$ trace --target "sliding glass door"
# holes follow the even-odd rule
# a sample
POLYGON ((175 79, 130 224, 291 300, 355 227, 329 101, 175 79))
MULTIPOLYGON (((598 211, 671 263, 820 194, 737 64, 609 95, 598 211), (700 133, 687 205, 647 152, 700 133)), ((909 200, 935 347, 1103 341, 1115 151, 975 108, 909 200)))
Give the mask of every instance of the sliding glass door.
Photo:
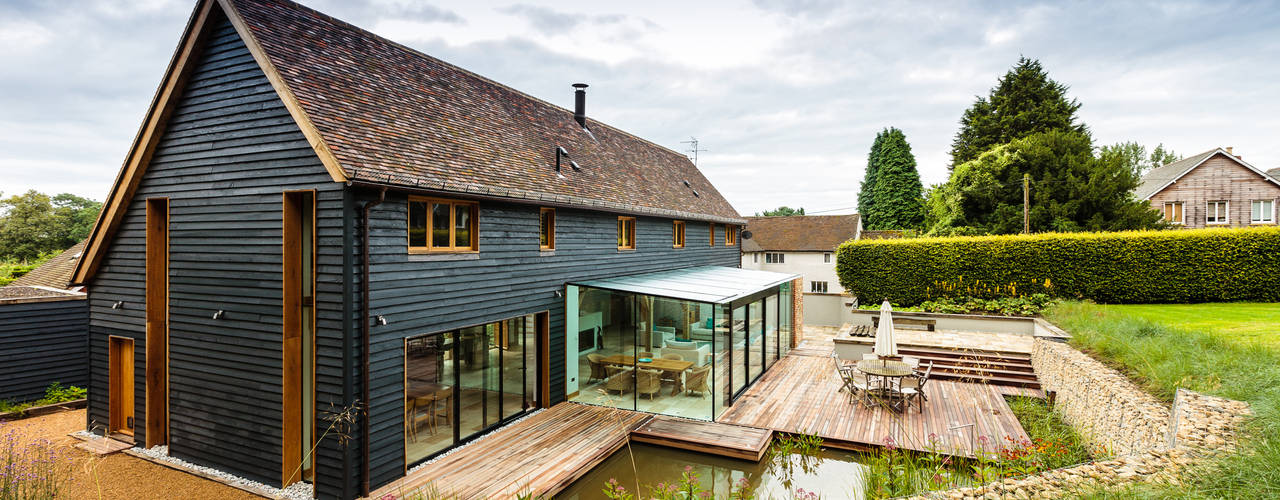
POLYGON ((538 335, 536 314, 450 331, 412 337, 405 339, 405 448, 406 464, 411 465, 516 416, 536 406, 538 382, 537 343, 538 335))

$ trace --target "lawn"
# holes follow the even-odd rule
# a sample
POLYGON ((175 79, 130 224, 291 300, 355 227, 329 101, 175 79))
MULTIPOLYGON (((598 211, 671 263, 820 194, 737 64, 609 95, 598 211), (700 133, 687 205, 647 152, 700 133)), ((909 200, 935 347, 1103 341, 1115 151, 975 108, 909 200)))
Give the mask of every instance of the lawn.
POLYGON ((1201 331, 1224 336, 1241 343, 1256 343, 1280 349, 1280 303, 1211 303, 1207 304, 1148 304, 1099 306, 1105 310, 1142 318, 1176 328, 1201 331))
POLYGON ((1262 317, 1270 313, 1274 319, 1280 304, 1244 304, 1109 306, 1083 302, 1065 302, 1048 310, 1045 317, 1073 335, 1070 343, 1112 366, 1117 366, 1146 390, 1169 402, 1178 388, 1250 402, 1257 416, 1242 439, 1242 452, 1221 458, 1192 476, 1184 486, 1134 487, 1141 496, 1195 498, 1280 498, 1280 343, 1259 341, 1268 326, 1262 317))

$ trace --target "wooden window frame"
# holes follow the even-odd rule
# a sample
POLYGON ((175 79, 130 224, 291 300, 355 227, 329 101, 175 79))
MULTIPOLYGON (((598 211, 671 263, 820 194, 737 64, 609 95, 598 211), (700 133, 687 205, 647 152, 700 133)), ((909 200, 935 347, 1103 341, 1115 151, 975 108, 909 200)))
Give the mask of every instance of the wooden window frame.
POLYGON ((737 227, 729 225, 725 224, 725 246, 735 246, 737 243, 737 227))
POLYGON ((540 250, 555 250, 556 222, 556 213, 554 208, 546 207, 541 207, 539 214, 539 246, 540 250), (549 223, 549 229, 542 226, 545 219, 546 214, 550 214, 549 223), (547 244, 542 244, 542 236, 544 232, 548 232, 547 237, 547 244))
POLYGON ((636 232, 636 218, 627 216, 619 216, 618 219, 619 228, 630 245, 624 244, 626 242, 619 242, 617 249, 620 251, 633 251, 637 247, 635 238, 636 232))
MULTIPOLYGON (((1206 225, 1230 225, 1230 200, 1212 200, 1210 201, 1206 201, 1205 205, 1206 209, 1205 220, 1206 225), (1223 204, 1225 209, 1221 212, 1222 220, 1218 221, 1210 221, 1210 207, 1217 204, 1223 204)), ((1215 216, 1220 215, 1218 211, 1214 210, 1213 213, 1215 216)))
POLYGON ((456 199, 413 196, 409 196, 406 205, 406 242, 409 254, 444 253, 478 253, 479 221, 479 203, 476 201, 456 199), (446 204, 450 205, 449 240, 450 246, 440 247, 433 245, 433 229, 432 206, 438 204, 446 204), (426 225, 426 246, 412 246, 409 239, 411 227, 408 226, 411 215, 410 204, 414 202, 426 203, 425 221, 426 225), (456 207, 460 205, 469 206, 471 211, 470 243, 469 247, 460 247, 455 245, 455 229, 456 207))
POLYGON ((716 233, 715 229, 716 227, 715 223, 708 223, 709 231, 709 241, 710 245, 708 246, 714 247, 716 243, 716 233))
POLYGON ((1164 202, 1163 207, 1162 214, 1167 222, 1177 225, 1184 225, 1186 220, 1186 208, 1184 203, 1180 201, 1173 201, 1171 202, 1164 202), (1179 220, 1172 220, 1168 217, 1170 209, 1175 206, 1179 208, 1176 210, 1180 216, 1179 220))
POLYGON ((684 221, 676 220, 673 223, 673 242, 672 247, 677 249, 685 247, 686 226, 684 221))
POLYGON ((1276 219, 1275 200, 1267 199, 1255 199, 1250 201, 1250 223, 1260 225, 1270 225, 1276 223, 1276 219), (1270 209, 1265 211, 1264 215, 1268 218, 1264 219, 1256 220, 1253 217, 1253 208, 1254 204, 1271 204, 1270 209))

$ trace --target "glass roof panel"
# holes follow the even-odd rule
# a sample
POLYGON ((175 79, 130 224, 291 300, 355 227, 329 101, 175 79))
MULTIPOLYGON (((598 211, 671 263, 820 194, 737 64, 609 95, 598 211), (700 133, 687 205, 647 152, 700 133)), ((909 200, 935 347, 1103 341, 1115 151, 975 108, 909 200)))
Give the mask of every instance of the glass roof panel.
POLYGON ((715 266, 702 266, 634 275, 628 275, 569 283, 574 285, 708 303, 726 303, 771 288, 800 277, 801 275, 715 266))

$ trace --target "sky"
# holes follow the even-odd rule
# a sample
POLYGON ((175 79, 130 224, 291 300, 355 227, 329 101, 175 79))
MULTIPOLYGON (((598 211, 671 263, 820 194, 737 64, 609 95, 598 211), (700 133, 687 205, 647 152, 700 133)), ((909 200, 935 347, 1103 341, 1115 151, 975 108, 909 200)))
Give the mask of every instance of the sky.
MULTIPOLYGON (((531 2, 512 1, 304 0, 306 5, 563 107, 573 108, 572 82, 588 82, 587 115, 675 150, 688 150, 691 136, 699 141, 698 167, 744 216, 783 205, 824 213, 851 213, 875 133, 891 126, 905 131, 925 186, 946 181, 949 147, 962 112, 1023 56, 1040 60, 1052 78, 1069 86, 1098 145, 1134 140, 1151 148, 1160 143, 1184 156, 1226 145, 1263 170, 1280 167, 1280 2, 1165 1, 1155 2, 1015 2, 663 1, 625 2, 587 1, 531 2)), ((0 0, 0 139, 0 192, 7 196, 31 189, 103 199, 112 185, 194 5, 195 0, 0 0)))

